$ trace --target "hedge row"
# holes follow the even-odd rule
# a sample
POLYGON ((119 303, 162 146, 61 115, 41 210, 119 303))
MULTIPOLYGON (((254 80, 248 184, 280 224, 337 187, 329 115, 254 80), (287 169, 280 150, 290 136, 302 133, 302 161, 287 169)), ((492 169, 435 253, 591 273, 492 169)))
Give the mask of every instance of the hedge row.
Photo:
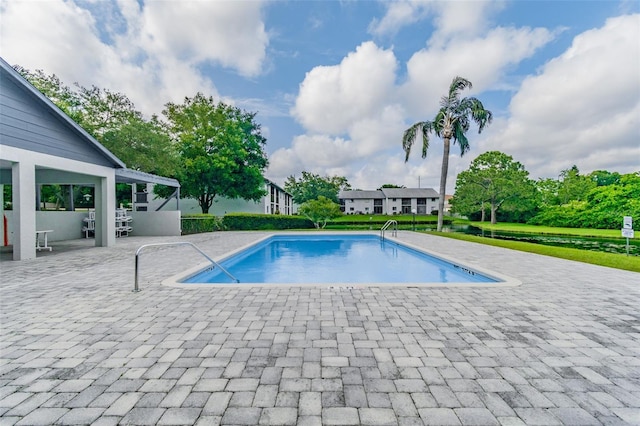
POLYGON ((278 215, 256 214, 233 213, 225 215, 221 220, 225 230, 270 230, 293 229, 303 229, 314 228, 313 224, 309 219, 299 216, 278 215))
POLYGON ((181 227, 183 235, 210 232, 223 230, 222 218, 207 214, 194 214, 192 215, 185 215, 181 217, 181 227))

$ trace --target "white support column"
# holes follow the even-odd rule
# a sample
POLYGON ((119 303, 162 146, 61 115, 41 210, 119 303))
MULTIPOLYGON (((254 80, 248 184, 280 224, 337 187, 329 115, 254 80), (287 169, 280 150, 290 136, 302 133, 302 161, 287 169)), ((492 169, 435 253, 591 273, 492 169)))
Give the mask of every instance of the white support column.
POLYGON ((0 240, 0 246, 4 246, 4 237, 5 233, 8 233, 8 230, 5 230, 4 211, 4 202, 5 204, 4 195, 4 185, 0 183, 0 240))
POLYGON ((35 242, 36 236, 35 193, 36 188, 35 175, 35 164, 22 160, 24 161, 12 163, 12 198, 14 227, 13 250, 13 260, 17 260, 36 259, 36 254, 35 242))
POLYGON ((106 178, 101 178, 95 187, 95 208, 96 212, 95 235, 95 246, 107 247, 115 245, 115 211, 116 207, 115 192, 115 176, 113 175, 106 178))

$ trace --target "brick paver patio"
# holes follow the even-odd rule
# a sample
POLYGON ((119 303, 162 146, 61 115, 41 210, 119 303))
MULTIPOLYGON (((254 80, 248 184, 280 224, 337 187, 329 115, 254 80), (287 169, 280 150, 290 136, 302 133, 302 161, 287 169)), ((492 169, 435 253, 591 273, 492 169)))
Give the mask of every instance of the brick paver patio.
POLYGON ((214 258, 266 235, 258 232, 228 232, 173 238, 122 238, 113 248, 55 251, 30 261, 0 263, 0 425, 96 424, 225 425, 607 425, 640 424, 640 274, 633 273, 408 232, 399 232, 399 239, 457 259, 466 264, 497 271, 522 281, 519 287, 301 287, 174 288, 161 285, 162 279, 202 262, 188 247, 156 248, 141 256, 141 292, 133 294, 134 252, 142 244, 171 241, 192 241, 214 258))

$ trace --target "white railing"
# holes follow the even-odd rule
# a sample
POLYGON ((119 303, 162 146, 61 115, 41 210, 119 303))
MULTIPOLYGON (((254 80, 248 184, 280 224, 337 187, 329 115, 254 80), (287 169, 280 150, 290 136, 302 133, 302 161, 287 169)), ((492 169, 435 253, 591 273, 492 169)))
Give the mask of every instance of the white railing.
POLYGON ((385 236, 385 232, 390 226, 392 231, 392 236, 397 236, 397 221, 395 220, 388 220, 383 226, 380 231, 381 233, 381 237, 384 241, 385 236))
POLYGON ((206 254, 194 244, 190 242, 170 242, 168 243, 160 243, 148 244, 140 246, 137 250, 135 254, 135 267, 134 288, 133 292, 139 292, 138 280, 138 276, 139 256, 143 250, 148 247, 157 246, 186 245, 191 246, 202 255, 210 262, 216 267, 217 267, 223 272, 230 278, 237 283, 241 282, 220 265, 206 254))

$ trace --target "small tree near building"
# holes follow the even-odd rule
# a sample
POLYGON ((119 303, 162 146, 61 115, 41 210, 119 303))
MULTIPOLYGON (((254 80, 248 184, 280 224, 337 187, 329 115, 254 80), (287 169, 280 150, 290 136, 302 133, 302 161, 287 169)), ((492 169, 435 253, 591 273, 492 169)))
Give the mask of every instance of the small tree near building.
POLYGON ((298 210, 299 214, 303 215, 312 221, 317 229, 323 229, 326 225, 327 221, 342 216, 339 205, 324 196, 320 196, 314 200, 309 200, 303 203, 298 210))
POLYGON ((302 204, 310 200, 316 200, 318 197, 323 196, 336 203, 338 202, 338 195, 341 190, 347 190, 351 189, 350 185, 345 177, 339 176, 323 177, 303 170, 302 175, 299 180, 294 176, 289 176, 284 185, 284 189, 291 194, 294 202, 298 204, 302 204))

